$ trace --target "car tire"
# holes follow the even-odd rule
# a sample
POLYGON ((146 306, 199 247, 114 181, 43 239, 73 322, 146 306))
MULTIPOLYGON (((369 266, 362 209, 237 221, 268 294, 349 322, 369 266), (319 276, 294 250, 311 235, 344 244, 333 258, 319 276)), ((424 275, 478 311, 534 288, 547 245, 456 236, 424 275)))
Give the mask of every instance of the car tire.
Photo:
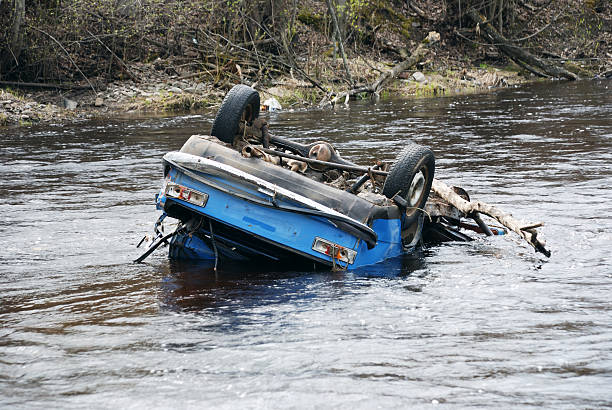
POLYGON ((235 137, 238 132, 240 123, 243 121, 250 123, 258 117, 260 108, 260 97, 258 92, 252 88, 242 84, 240 84, 233 87, 225 97, 217 113, 212 126, 211 134, 220 140, 227 143, 233 143, 235 137))
POLYGON ((387 197, 392 199, 396 195, 401 196, 407 203, 405 224, 408 225, 418 218, 420 211, 425 207, 434 177, 435 167, 435 158, 433 152, 428 148, 411 142, 409 145, 402 150, 391 167, 383 188, 383 194, 387 197))

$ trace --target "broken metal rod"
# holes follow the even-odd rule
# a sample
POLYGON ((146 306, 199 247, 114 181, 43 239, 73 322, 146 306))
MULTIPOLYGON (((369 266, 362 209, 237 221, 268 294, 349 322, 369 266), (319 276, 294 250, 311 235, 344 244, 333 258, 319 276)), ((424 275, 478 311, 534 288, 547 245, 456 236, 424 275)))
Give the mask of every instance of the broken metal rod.
POLYGON ((379 169, 380 168, 380 164, 376 164, 376 165, 369 169, 370 172, 368 172, 364 174, 350 187, 346 190, 347 192, 352 193, 354 194, 369 178, 370 180, 371 171, 374 171, 379 169))
POLYGON ((153 242, 150 246, 141 256, 134 260, 134 263, 140 263, 145 260, 148 256, 162 244, 166 242, 169 239, 178 233, 179 229, 178 228, 174 231, 170 233, 163 236, 159 236, 157 240, 153 242))
POLYGON ((492 236, 494 235, 490 228, 489 227, 482 219, 479 212, 475 211, 470 215, 475 222, 477 223, 480 228, 486 235, 487 236, 492 236))
POLYGON ((353 165, 339 164, 334 162, 322 161, 287 153, 282 152, 266 148, 256 147, 261 151, 271 155, 293 159, 311 164, 325 166, 329 168, 337 169, 356 172, 366 173, 370 172, 375 175, 381 175, 385 176, 388 175, 388 171, 375 170, 370 167, 368 167, 353 165))

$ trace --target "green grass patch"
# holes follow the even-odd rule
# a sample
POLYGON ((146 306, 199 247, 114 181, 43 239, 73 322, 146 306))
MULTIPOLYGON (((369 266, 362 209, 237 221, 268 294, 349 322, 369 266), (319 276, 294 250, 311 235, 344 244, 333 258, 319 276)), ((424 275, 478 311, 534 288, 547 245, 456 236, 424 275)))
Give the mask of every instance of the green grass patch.
POLYGON ((415 96, 420 97, 442 96, 446 94, 445 88, 437 84, 433 83, 428 84, 424 85, 419 84, 415 90, 415 96))
POLYGON ((210 103, 207 99, 203 98, 199 98, 191 95, 179 95, 175 96, 171 95, 164 100, 162 106, 164 111, 193 111, 204 108, 208 107, 210 103))
POLYGON ((322 97, 318 90, 314 89, 298 89, 293 90, 288 94, 278 98, 279 102, 284 109, 289 108, 296 105, 317 105, 322 97))

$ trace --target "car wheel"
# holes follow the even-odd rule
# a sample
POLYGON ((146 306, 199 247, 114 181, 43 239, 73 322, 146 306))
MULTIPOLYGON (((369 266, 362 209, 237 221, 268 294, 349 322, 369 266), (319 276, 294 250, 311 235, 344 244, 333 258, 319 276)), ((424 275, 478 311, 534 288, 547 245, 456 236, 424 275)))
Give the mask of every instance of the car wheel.
POLYGON ((258 92, 249 86, 240 84, 233 87, 225 97, 217 113, 212 126, 211 134, 220 140, 227 143, 232 143, 239 130, 240 123, 244 122, 250 123, 258 117, 260 108, 260 97, 258 92))
POLYGON ((383 188, 383 193, 386 197, 392 198, 397 194, 407 202, 406 215, 407 217, 406 224, 409 224, 419 216, 419 209, 423 209, 428 198, 434 176, 435 168, 435 160, 433 152, 429 148, 413 143, 411 143, 402 150, 391 167, 383 188))

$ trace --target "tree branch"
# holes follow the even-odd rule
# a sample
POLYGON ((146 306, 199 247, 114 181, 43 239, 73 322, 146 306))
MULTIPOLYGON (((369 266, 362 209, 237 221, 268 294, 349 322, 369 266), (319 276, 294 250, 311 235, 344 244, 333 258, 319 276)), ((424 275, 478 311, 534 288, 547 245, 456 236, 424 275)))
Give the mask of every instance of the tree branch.
POLYGON ((494 206, 478 201, 471 202, 466 200, 453 191, 450 187, 435 178, 432 185, 432 191, 466 215, 471 215, 476 212, 484 214, 496 220, 504 226, 516 233, 533 247, 536 251, 541 253, 550 258, 551 252, 545 248, 545 242, 539 239, 535 228, 543 225, 539 223, 527 225, 518 221, 509 214, 503 212, 494 206))

